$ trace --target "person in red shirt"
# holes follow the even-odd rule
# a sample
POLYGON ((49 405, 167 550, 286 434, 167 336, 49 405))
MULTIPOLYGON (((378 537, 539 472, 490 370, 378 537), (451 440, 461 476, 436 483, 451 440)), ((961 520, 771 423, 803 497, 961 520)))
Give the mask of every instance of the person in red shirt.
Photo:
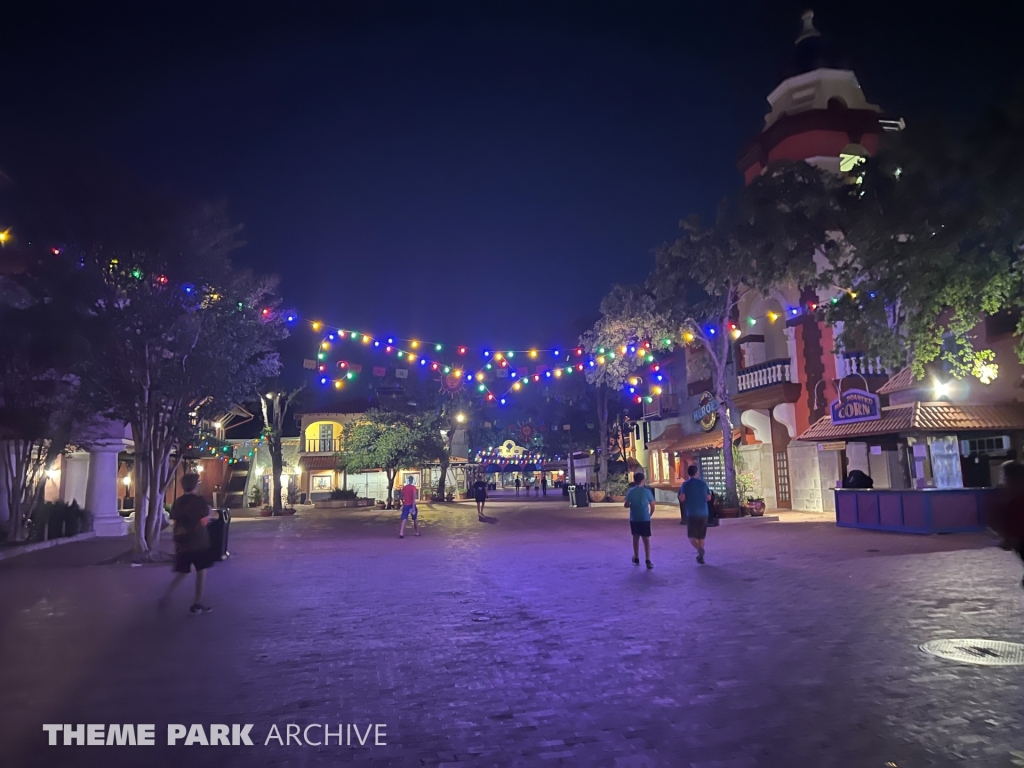
POLYGON ((415 485, 413 476, 408 476, 406 485, 401 489, 402 499, 402 507, 399 537, 404 539, 404 530, 407 520, 411 515, 413 522, 416 537, 420 535, 418 528, 418 510, 416 506, 416 501, 419 495, 418 489, 415 485))

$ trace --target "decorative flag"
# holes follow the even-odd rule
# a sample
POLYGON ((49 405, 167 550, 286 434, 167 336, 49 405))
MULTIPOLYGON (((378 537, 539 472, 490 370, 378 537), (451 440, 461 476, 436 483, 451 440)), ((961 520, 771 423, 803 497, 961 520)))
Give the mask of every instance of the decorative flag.
POLYGON ((571 429, 570 425, 568 424, 564 424, 562 427, 563 431, 570 431, 571 429))
POLYGON ((373 375, 375 376, 382 377, 386 375, 386 368, 382 367, 376 367, 376 365, 373 369, 373 375))
POLYGON ((509 374, 509 370, 506 368, 499 368, 496 372, 497 378, 507 378, 509 374))
POLYGON ((588 422, 586 425, 587 429, 591 429, 595 428, 595 424, 594 423, 588 422))
POLYGON ((515 370, 518 376, 522 377, 526 377, 529 375, 529 371, 528 367, 517 367, 515 370))
POLYGON ((559 425, 555 424, 551 427, 552 432, 553 431, 559 431, 559 425))
POLYGON ((395 373, 395 377, 399 379, 408 379, 408 369, 396 368, 395 373))
POLYGON ((318 366, 317 361, 309 359, 303 359, 303 369, 316 370, 318 366))
POLYGON ((350 370, 356 373, 361 373, 362 371, 362 366, 359 364, 349 364, 349 366, 350 370))
POLYGON ((484 422, 484 427, 486 428, 490 428, 492 427, 492 423, 490 422, 484 422))

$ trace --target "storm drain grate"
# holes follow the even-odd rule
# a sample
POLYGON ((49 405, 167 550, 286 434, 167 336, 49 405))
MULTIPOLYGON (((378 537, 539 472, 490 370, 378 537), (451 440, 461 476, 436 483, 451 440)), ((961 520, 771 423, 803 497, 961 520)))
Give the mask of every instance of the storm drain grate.
POLYGON ((994 666, 1024 665, 1024 645, 1017 643, 980 639, 940 639, 927 642, 919 646, 922 651, 941 658, 967 664, 994 666))

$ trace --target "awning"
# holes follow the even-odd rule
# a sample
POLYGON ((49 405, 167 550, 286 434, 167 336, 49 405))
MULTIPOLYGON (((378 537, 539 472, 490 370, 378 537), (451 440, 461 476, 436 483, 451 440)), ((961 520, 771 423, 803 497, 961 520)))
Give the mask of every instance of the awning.
POLYGON ((829 414, 823 417, 796 439, 804 441, 815 441, 874 436, 913 431, 936 432, 954 432, 1012 430, 1024 430, 1024 403, 1011 403, 991 405, 973 405, 938 402, 928 403, 917 401, 906 405, 883 408, 879 420, 849 424, 832 425, 829 414))
POLYGON ((876 391, 880 395, 885 395, 914 388, 922 385, 914 380, 911 367, 907 366, 894 375, 876 391))
POLYGON ((299 460, 299 465, 304 469, 308 471, 329 470, 337 469, 338 461, 337 456, 333 455, 325 456, 317 455, 315 456, 302 456, 299 460))
POLYGON ((686 437, 678 423, 671 423, 666 428, 664 432, 656 438, 648 442, 647 449, 662 450, 668 450, 672 448, 674 444, 682 440, 686 437))
MULTIPOLYGON (((723 449, 723 436, 721 428, 717 428, 712 431, 700 434, 691 435, 672 446, 672 450, 691 453, 703 450, 723 449)), ((732 439, 734 443, 743 436, 743 428, 734 428, 732 439)))

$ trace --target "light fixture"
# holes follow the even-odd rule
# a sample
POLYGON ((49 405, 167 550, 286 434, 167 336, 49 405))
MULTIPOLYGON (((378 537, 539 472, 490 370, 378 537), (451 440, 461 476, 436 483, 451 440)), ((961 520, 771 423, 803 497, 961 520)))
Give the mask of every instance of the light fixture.
POLYGON ((463 423, 465 420, 465 415, 462 413, 458 413, 455 418, 458 423, 463 423))
POLYGON ((55 468, 50 468, 52 469, 47 470, 45 474, 51 480, 55 480, 60 474, 60 470, 55 468))
POLYGON ((952 382, 940 382, 936 380, 933 385, 933 393, 936 398, 940 398, 948 396, 952 388, 952 382))
POLYGON ((130 475, 126 475, 126 476, 122 478, 122 482, 126 487, 130 486, 131 482, 131 478, 130 475))
POLYGON ((195 468, 195 472, 197 473, 201 473, 205 470, 202 464, 198 464, 195 468))
POLYGON ((218 430, 222 428, 222 423, 220 422, 214 422, 212 426, 213 426, 213 428, 218 430))

